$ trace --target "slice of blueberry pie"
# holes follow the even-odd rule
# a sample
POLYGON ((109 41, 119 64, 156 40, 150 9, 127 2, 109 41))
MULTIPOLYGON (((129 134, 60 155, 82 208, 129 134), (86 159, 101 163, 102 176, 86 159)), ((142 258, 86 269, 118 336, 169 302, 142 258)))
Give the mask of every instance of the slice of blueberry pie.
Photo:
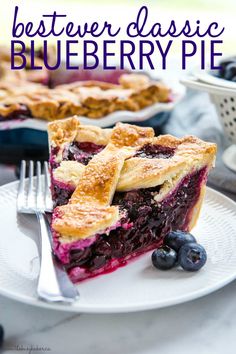
POLYGON ((159 246, 166 234, 173 230, 189 231, 196 223, 203 199, 208 172, 214 164, 217 145, 203 141, 193 136, 187 136, 180 139, 167 135, 155 137, 152 128, 145 128, 132 125, 119 123, 112 129, 103 129, 92 126, 84 126, 75 118, 49 123, 50 159, 52 186, 52 194, 55 207, 53 212, 51 226, 53 234, 54 251, 59 260, 64 264, 71 278, 75 282, 114 270, 118 267, 125 265, 133 258, 159 246))

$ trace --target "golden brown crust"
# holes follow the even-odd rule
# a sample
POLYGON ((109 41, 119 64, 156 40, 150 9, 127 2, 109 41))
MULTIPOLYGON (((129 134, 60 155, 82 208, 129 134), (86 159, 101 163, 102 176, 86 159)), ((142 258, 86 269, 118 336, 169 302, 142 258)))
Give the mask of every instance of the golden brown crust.
POLYGON ((87 125, 79 125, 75 141, 80 142, 90 142, 99 145, 107 145, 110 139, 112 133, 112 129, 104 129, 99 127, 87 125))
POLYGON ((133 88, 131 89, 146 87, 149 85, 150 81, 149 77, 147 75, 139 74, 135 74, 129 75, 131 74, 123 74, 119 79, 119 83, 125 88, 133 88))
POLYGON ((89 163, 86 167, 80 179, 79 184, 72 196, 69 202, 74 204, 79 203, 85 205, 89 204, 92 205, 110 205, 112 201, 116 188, 120 174, 125 158, 131 154, 125 150, 117 149, 113 144, 108 144, 106 148, 100 153, 94 156, 94 157, 89 163))
POLYGON ((118 207, 114 206, 94 206, 89 204, 85 206, 80 204, 68 204, 63 206, 57 207, 54 212, 58 216, 53 219, 52 226, 55 231, 60 233, 65 238, 70 240, 77 239, 82 239, 103 231, 111 225, 115 224, 119 218, 119 211, 118 207))
POLYGON ((27 103, 28 95, 31 95, 40 90, 44 90, 45 86, 42 85, 37 83, 26 82, 22 80, 0 80, 0 109, 2 109, 2 106, 6 104, 9 105, 13 104, 17 104, 17 100, 22 102, 18 103, 18 104, 22 104, 27 103), (18 97, 16 101, 14 97, 18 97))
POLYGON ((119 123, 118 122, 112 132, 110 140, 111 143, 118 147, 129 146, 127 147, 132 147, 141 145, 143 140, 154 137, 154 131, 152 128, 142 127, 137 126, 128 124, 119 123))
POLYGON ((85 167, 84 165, 76 161, 62 161, 59 166, 52 171, 52 175, 54 180, 55 181, 68 184, 73 187, 76 188, 82 175, 84 171, 85 167))
POLYGON ((134 189, 147 188, 156 186, 161 185, 167 180, 171 179, 178 173, 180 169, 185 169, 187 164, 185 160, 179 159, 175 159, 168 163, 167 159, 148 159, 135 157, 127 160, 124 164, 117 186, 117 191, 126 191, 134 189))
POLYGON ((180 139, 169 135, 154 137, 154 132, 152 128, 140 127, 128 124, 118 123, 113 130, 107 129, 103 129, 96 127, 79 125, 78 121, 76 117, 52 123, 49 123, 49 135, 53 145, 59 145, 66 142, 78 141, 81 142, 92 142, 99 145, 106 145, 109 143, 113 145, 117 148, 128 147, 134 149, 131 155, 134 155, 136 150, 145 144, 160 145, 164 147, 170 147, 175 149, 175 153, 173 157, 169 159, 161 158, 153 158, 131 157, 124 162, 119 179, 117 183, 116 190, 121 191, 125 191, 136 188, 147 188, 162 184, 164 181, 173 177, 181 170, 187 173, 193 168, 200 168, 205 165, 213 166, 216 152, 216 144, 205 142, 193 136, 187 136, 180 139), (66 129, 67 133, 63 133, 66 129))
POLYGON ((138 75, 129 74, 129 81, 136 81, 134 86, 126 89, 128 79, 122 80, 125 82, 124 86, 100 82, 77 82, 72 84, 62 85, 52 89, 35 84, 28 88, 25 80, 17 80, 25 83, 19 88, 15 88, 15 82, 8 81, 8 88, 3 86, 0 89, 0 115, 7 118, 12 111, 16 110, 16 107, 25 106, 30 112, 30 116, 47 120, 49 121, 68 117, 72 115, 84 116, 96 119, 103 117, 115 111, 124 110, 136 111, 148 106, 156 102, 169 102, 169 89, 164 85, 158 82, 153 82, 148 79, 146 85, 133 78, 138 75))
MULTIPOLYGON (((193 136, 187 136, 180 139, 174 137, 170 135, 162 135, 164 136, 155 137, 145 141, 146 143, 174 148, 175 149, 174 156, 168 159, 162 158, 152 158, 152 159, 136 157, 131 158, 125 161, 121 173, 117 186, 117 191, 126 191, 137 188, 148 188, 163 184, 167 180, 169 181, 173 179, 179 171, 182 171, 182 176, 190 173, 193 169, 198 170, 205 166, 209 166, 209 169, 214 164, 216 151, 216 144, 205 142, 193 136)), ((170 184, 170 190, 172 187, 170 184)))
POLYGON ((72 196, 68 205, 56 208, 56 213, 60 216, 53 219, 52 226, 55 231, 60 233, 61 237, 66 240, 69 237, 75 239, 80 239, 88 237, 97 233, 113 225, 120 218, 119 213, 119 208, 114 206, 108 206, 111 204, 117 183, 124 160, 128 153, 118 149, 109 143, 106 148, 100 153, 94 157, 84 169, 79 180, 79 183, 72 196))
POLYGON ((59 85, 56 87, 61 88, 65 88, 76 92, 78 88, 83 87, 90 87, 94 88, 94 87, 103 89, 104 90, 120 88, 120 86, 106 82, 99 81, 93 80, 89 80, 85 81, 79 81, 68 84, 59 85))
POLYGON ((48 132, 50 143, 54 146, 61 146, 65 144, 63 143, 74 141, 80 124, 78 119, 76 118, 78 117, 71 117, 73 118, 57 121, 59 122, 54 122, 48 123, 48 132))

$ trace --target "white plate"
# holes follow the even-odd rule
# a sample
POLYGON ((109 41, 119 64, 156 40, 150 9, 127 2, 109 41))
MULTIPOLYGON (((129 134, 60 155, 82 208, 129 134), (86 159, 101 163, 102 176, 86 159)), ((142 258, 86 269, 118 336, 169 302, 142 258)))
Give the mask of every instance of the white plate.
POLYGON ((188 75, 180 79, 180 82, 184 85, 189 88, 207 92, 210 94, 217 95, 231 96, 235 96, 236 92, 235 87, 234 89, 225 87, 220 85, 213 85, 200 80, 195 76, 192 75, 188 75))
MULTIPOLYGON (((80 116, 79 118, 81 123, 89 125, 93 125, 101 127, 107 127, 111 126, 120 121, 125 122, 137 122, 144 121, 153 117, 157 114, 163 112, 172 110, 177 103, 182 99, 185 93, 185 87, 177 82, 173 82, 169 85, 170 84, 166 84, 171 88, 173 101, 168 103, 157 103, 147 107, 139 111, 134 112, 130 111, 117 111, 110 114, 105 117, 97 119, 93 119, 85 117, 80 116)), ((11 120, 3 122, 0 122, 0 130, 12 129, 21 128, 28 128, 45 131, 47 130, 47 123, 49 122, 43 120, 34 118, 35 119, 15 120, 11 120)))
POLYGON ((101 313, 130 312, 163 307, 180 303, 194 299, 210 293, 222 287, 236 278, 236 204, 221 194, 211 189, 207 189, 206 198, 197 227, 192 231, 199 241, 206 248, 208 255, 208 261, 203 269, 195 273, 186 272, 180 269, 176 269, 169 271, 158 271, 152 267, 150 258, 151 252, 112 273, 83 282, 78 285, 81 296, 79 300, 72 305, 58 304, 49 304, 38 300, 35 292, 39 267, 38 253, 36 244, 37 236, 37 224, 34 217, 24 216, 17 217, 15 206, 15 201, 17 190, 17 182, 0 187, 0 223, 1 227, 0 248, 0 294, 33 305, 60 310, 64 310, 76 312, 101 313))

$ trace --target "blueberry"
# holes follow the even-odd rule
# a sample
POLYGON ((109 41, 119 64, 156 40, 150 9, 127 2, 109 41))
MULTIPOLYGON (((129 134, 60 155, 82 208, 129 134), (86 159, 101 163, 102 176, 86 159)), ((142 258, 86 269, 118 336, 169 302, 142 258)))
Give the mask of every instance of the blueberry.
POLYGON ((106 261, 106 257, 101 255, 102 256, 95 256, 93 260, 92 269, 98 269, 105 265, 106 261))
POLYGON ((187 243, 180 248, 178 256, 178 262, 183 269, 189 271, 197 271, 201 268, 203 267, 206 262, 207 258, 207 254, 203 246, 200 245, 196 243, 187 243))
POLYGON ((225 69, 224 78, 227 80, 232 80, 232 79, 236 74, 236 63, 234 62, 235 63, 231 63, 227 65, 225 69))
POLYGON ((154 266, 155 267, 162 270, 166 270, 170 269, 174 267, 177 261, 177 254, 174 250, 167 246, 164 246, 160 248, 155 250, 152 254, 152 262, 154 266))
POLYGON ((195 243, 196 241, 195 237, 191 234, 186 232, 180 231, 171 231, 170 233, 165 236, 164 243, 166 245, 178 252, 179 250, 184 244, 189 243, 195 243))
POLYGON ((0 325, 0 349, 2 347, 4 338, 4 330, 2 325, 0 325))

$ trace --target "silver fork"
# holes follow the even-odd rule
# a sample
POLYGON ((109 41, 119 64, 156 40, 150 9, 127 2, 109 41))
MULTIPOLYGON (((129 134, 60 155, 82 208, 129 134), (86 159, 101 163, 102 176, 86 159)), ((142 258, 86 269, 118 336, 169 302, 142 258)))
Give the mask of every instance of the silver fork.
POLYGON ((49 302, 59 302, 61 301, 70 303, 75 301, 79 296, 77 288, 70 280, 65 270, 56 260, 52 252, 52 237, 47 217, 44 212, 52 212, 52 203, 49 185, 50 178, 49 180, 48 166, 47 162, 44 162, 44 177, 42 180, 41 171, 41 163, 37 160, 36 169, 36 188, 34 188, 34 184, 35 180, 34 175, 34 162, 30 160, 29 167, 28 189, 26 185, 26 162, 23 160, 21 164, 20 179, 17 200, 17 213, 36 214, 40 227, 41 249, 41 263, 37 289, 38 297, 49 302))

